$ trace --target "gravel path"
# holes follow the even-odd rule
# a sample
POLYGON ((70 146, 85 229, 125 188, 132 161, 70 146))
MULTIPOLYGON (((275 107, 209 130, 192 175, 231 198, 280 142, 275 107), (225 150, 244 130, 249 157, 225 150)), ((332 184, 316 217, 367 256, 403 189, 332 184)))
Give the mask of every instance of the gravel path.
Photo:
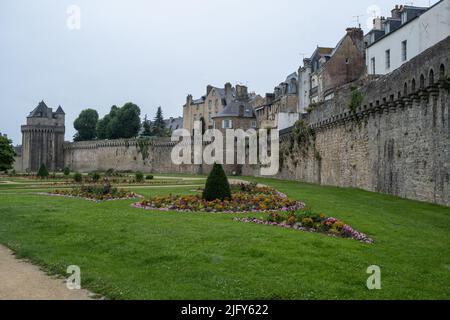
POLYGON ((86 290, 68 290, 64 280, 48 276, 36 266, 26 261, 16 259, 11 250, 5 247, 0 245, 0 300, 90 300, 94 296, 86 290))

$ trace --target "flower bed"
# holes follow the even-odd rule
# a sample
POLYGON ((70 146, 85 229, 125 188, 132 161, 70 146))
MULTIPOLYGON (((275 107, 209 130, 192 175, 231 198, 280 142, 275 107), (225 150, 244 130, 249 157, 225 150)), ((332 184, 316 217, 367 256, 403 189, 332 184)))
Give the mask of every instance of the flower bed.
POLYGON ((304 210, 295 212, 287 213, 271 213, 264 218, 236 218, 233 220, 245 223, 251 223, 274 226, 302 231, 323 233, 332 236, 346 238, 351 238, 355 240, 370 244, 375 241, 366 235, 353 229, 353 228, 335 218, 327 216, 323 214, 316 214, 310 211, 304 210))
POLYGON ((209 201, 203 200, 201 195, 197 195, 179 196, 175 195, 159 196, 144 200, 139 203, 132 204, 134 207, 152 210, 186 212, 230 213, 257 213, 266 212, 264 213, 283 211, 285 212, 298 210, 305 207, 304 203, 290 200, 283 194, 269 187, 259 187, 253 186, 251 191, 244 191, 238 188, 232 188, 232 198, 224 201, 219 200, 209 201))
POLYGON ((62 190, 56 190, 48 195, 55 196, 61 196, 75 198, 81 198, 86 200, 97 201, 103 201, 120 200, 141 198, 143 197, 133 192, 128 191, 123 189, 119 189, 108 185, 103 186, 91 185, 85 185, 77 188, 62 190))

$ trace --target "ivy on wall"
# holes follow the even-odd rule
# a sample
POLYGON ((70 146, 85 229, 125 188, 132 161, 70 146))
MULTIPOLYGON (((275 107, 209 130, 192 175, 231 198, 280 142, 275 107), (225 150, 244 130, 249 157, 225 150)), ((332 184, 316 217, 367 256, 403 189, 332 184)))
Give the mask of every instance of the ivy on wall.
POLYGON ((138 151, 142 156, 143 161, 147 160, 149 158, 149 154, 151 142, 151 139, 143 137, 137 140, 138 151))
POLYGON ((307 157, 310 149, 312 146, 314 149, 314 158, 319 161, 321 160, 320 154, 318 152, 315 148, 315 133, 313 129, 309 127, 307 123, 302 120, 296 122, 293 130, 290 135, 289 139, 286 143, 282 144, 280 152, 280 165, 282 168, 286 160, 289 156, 291 160, 294 165, 297 166, 298 162, 297 156, 300 155, 303 157, 307 157))
POLYGON ((352 87, 351 90, 351 99, 348 106, 350 110, 352 113, 356 113, 358 108, 360 108, 364 98, 360 90, 361 89, 355 88, 357 87, 352 87))

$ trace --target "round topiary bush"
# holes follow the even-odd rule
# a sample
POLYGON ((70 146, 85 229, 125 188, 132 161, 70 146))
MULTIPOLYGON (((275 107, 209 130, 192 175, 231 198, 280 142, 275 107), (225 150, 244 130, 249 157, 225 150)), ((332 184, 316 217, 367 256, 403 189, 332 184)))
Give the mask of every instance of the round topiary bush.
POLYGON ((75 182, 80 183, 84 180, 83 179, 82 174, 77 172, 77 173, 74 174, 73 178, 75 182))
POLYGON ((41 165, 38 171, 37 176, 37 177, 42 178, 47 178, 49 175, 49 173, 45 165, 46 164, 41 164, 41 165))
POLYGON ((231 191, 229 183, 226 175, 223 169, 222 165, 215 163, 211 172, 207 179, 204 191, 202 196, 204 200, 209 201, 219 200, 223 201, 227 199, 231 199, 231 191))
POLYGON ((136 182, 140 183, 144 181, 144 177, 143 173, 140 172, 136 172, 135 177, 136 182))
POLYGON ((65 176, 69 176, 70 174, 70 169, 67 167, 65 167, 63 171, 63 172, 65 176))
POLYGON ((154 178, 154 176, 152 175, 147 175, 146 178, 146 180, 153 180, 154 178))

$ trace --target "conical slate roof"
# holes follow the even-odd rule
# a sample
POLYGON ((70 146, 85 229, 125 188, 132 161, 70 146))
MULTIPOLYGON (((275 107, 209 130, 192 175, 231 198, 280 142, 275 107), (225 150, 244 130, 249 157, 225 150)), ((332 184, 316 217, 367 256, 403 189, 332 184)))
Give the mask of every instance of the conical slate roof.
POLYGON ((65 114, 65 113, 62 108, 63 107, 59 106, 55 113, 56 114, 65 114))
POLYGON ((41 101, 35 109, 30 113, 29 117, 47 117, 47 113, 49 110, 48 106, 46 105, 44 101, 41 101))

